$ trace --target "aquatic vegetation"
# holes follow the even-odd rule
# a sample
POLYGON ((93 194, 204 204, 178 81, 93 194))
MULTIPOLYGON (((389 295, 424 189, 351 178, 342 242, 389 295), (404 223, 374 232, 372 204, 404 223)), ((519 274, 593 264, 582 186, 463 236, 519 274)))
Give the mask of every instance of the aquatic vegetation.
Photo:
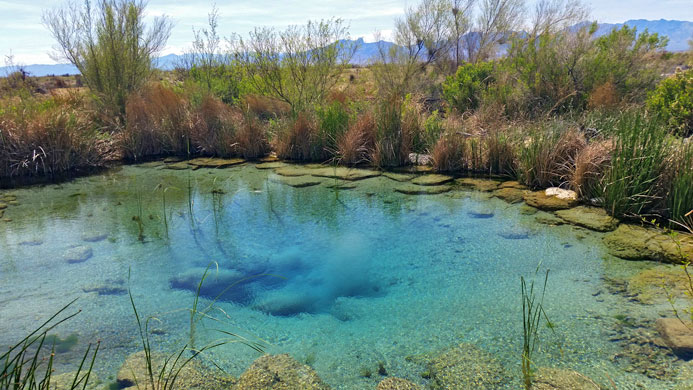
MULTIPOLYGON (((23 339, 9 347, 8 351, 0 355, 2 366, 0 373, 0 388, 10 390, 49 390, 52 386, 51 379, 56 356, 55 353, 66 352, 76 344, 76 336, 69 336, 64 340, 48 333, 60 325, 70 320, 79 314, 79 311, 71 313, 66 312, 77 300, 73 300, 62 308, 23 339)), ((99 348, 101 342, 94 344, 89 344, 68 390, 86 389, 91 375, 99 348)))
MULTIPOLYGON (((533 279, 528 285, 524 277, 521 277, 523 320, 523 345, 521 361, 522 361, 522 372, 524 385, 526 390, 531 390, 533 379, 535 374, 533 356, 539 340, 539 327, 543 319, 549 327, 553 330, 553 326, 548 317, 544 309, 544 298, 548 281, 549 271, 547 269, 541 293, 535 290, 535 280, 533 279)), ((539 268, 538 266, 534 276, 538 273, 539 268)))

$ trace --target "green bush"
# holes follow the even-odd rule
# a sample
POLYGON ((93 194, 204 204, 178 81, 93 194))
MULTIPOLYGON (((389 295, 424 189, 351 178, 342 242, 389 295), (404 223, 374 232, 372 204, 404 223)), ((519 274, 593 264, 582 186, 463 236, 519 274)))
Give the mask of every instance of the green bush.
POLYGON ((213 94, 227 104, 233 104, 237 102, 244 88, 242 69, 239 66, 220 64, 210 69, 206 69, 202 66, 193 66, 189 71, 189 77, 196 82, 203 85, 213 94))
POLYGON ((454 76, 449 76, 443 84, 443 94, 451 107, 461 112, 477 109, 480 105, 482 94, 493 81, 494 62, 481 62, 476 64, 468 63, 463 65, 458 68, 454 76))
POLYGON ((659 116, 667 125, 669 129, 678 135, 685 136, 693 134, 693 71, 688 70, 684 72, 678 72, 673 76, 662 81, 654 91, 650 93, 647 102, 648 107, 654 114, 659 116))

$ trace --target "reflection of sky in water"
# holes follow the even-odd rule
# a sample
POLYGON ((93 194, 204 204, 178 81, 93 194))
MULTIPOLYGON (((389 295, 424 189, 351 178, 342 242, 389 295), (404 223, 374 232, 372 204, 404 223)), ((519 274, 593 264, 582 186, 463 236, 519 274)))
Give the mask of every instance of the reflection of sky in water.
MULTIPOLYGON (((278 183, 272 172, 256 170, 252 165, 224 170, 173 171, 129 166, 117 171, 64 184, 13 191, 22 203, 5 214, 13 219, 0 233, 0 345, 9 344, 71 299, 78 297, 79 318, 59 328, 58 334, 78 333, 82 344, 97 338, 103 340, 98 370, 107 379, 129 354, 138 350, 134 319, 126 292, 128 269, 132 272, 131 285, 140 313, 155 314, 153 343, 169 350, 190 340, 189 312, 200 278, 210 264, 209 274, 201 290, 203 307, 218 297, 210 314, 224 322, 202 322, 194 329, 197 344, 218 338, 217 328, 265 340, 271 353, 288 352, 301 361, 311 360, 319 375, 336 389, 373 389, 379 378, 361 378, 362 367, 376 371, 378 362, 386 362, 390 374, 423 383, 422 368, 406 357, 433 352, 466 341, 495 354, 513 376, 518 376, 521 339, 520 275, 531 276, 539 263, 551 269, 545 307, 557 326, 557 336, 546 331, 536 364, 573 368, 607 384, 610 377, 622 388, 634 388, 636 382, 653 389, 675 388, 672 381, 657 381, 630 372, 610 359, 622 349, 611 340, 618 313, 649 321, 666 311, 666 305, 644 306, 608 293, 603 279, 625 277, 652 265, 625 262, 604 255, 599 234, 567 227, 548 227, 534 223, 534 216, 521 214, 521 206, 487 198, 483 193, 455 191, 437 196, 405 196, 392 191, 397 183, 383 177, 359 181, 356 189, 334 192, 331 179, 316 187, 296 189, 278 183), (69 264, 63 254, 83 246, 91 249, 93 256, 84 262, 69 264), (139 242, 136 215, 143 222, 144 242, 139 242)), ((214 350, 209 357, 236 376, 258 356, 248 348, 233 344, 214 350)), ((77 358, 80 350, 62 356, 62 361, 77 358)))

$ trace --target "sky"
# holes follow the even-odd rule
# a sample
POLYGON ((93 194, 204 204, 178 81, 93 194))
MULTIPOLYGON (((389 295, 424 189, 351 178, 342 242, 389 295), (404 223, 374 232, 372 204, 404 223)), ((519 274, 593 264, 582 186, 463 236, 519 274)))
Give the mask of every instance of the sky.
MULTIPOLYGON (((273 26, 281 28, 291 24, 302 24, 307 21, 339 17, 349 23, 352 38, 364 37, 366 41, 373 41, 374 31, 380 31, 386 39, 392 31, 394 19, 403 14, 405 7, 417 4, 417 0, 271 0, 215 0, 219 13, 219 34, 226 37, 233 33, 246 34, 256 26, 273 26)), ((15 64, 23 65, 56 63, 49 54, 54 51, 55 42, 48 31, 41 23, 41 16, 44 10, 64 4, 63 0, 24 0, 18 1, 0 0, 0 67, 7 55, 13 54, 15 64)), ((664 19, 693 21, 693 0, 585 0, 591 11, 591 18, 600 22, 617 23, 632 19, 664 19)), ((147 17, 166 15, 171 18, 175 25, 164 54, 181 53, 190 46, 193 36, 192 27, 202 28, 206 26, 207 16, 214 4, 214 0, 148 0, 147 17)))

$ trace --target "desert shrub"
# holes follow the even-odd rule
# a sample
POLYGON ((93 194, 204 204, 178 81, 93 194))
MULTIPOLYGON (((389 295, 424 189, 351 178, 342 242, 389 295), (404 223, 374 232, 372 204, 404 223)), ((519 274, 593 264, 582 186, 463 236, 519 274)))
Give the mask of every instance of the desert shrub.
POLYGON ((669 219, 675 222, 685 224, 693 220, 690 213, 693 208, 693 143, 689 141, 683 142, 676 148, 668 165, 668 173, 670 178, 668 181, 668 190, 666 194, 666 199, 669 219))
POLYGON ((560 121, 553 121, 549 123, 541 124, 531 129, 518 156, 519 162, 518 167, 520 180, 526 185, 537 188, 543 188, 561 185, 565 183, 572 169, 571 162, 575 161, 575 157, 584 147, 586 142, 583 135, 570 125, 560 121))
POLYGON ((507 134, 503 133, 500 131, 491 131, 484 139, 487 156, 486 160, 488 165, 488 172, 492 174, 514 176, 516 171, 515 164, 515 152, 511 141, 507 134))
POLYGON ((158 52, 164 48, 172 27, 170 21, 164 17, 154 19, 148 29, 144 22, 145 2, 138 0, 108 0, 97 2, 92 8, 88 1, 82 6, 68 4, 64 7, 43 13, 43 21, 59 44, 60 55, 77 67, 85 83, 95 95, 102 108, 109 111, 120 120, 126 115, 126 107, 130 95, 145 85, 150 79, 154 71, 152 62, 158 52))
MULTIPOLYGON (((125 157, 132 160, 139 160, 148 156, 168 154, 189 154, 193 152, 190 148, 189 138, 191 125, 186 101, 171 89, 159 83, 154 83, 140 91, 132 94, 128 99, 126 107, 126 125, 121 138, 121 144, 125 157)), ((207 108, 211 109, 211 105, 207 108)))
POLYGON ((686 136, 693 134, 693 72, 692 70, 678 72, 674 75, 662 81, 655 90, 651 92, 648 98, 647 103, 649 109, 653 114, 657 115, 666 123, 670 130, 679 135, 686 136))
POLYGON ((587 145, 575 155, 575 159, 570 164, 572 168, 569 178, 569 184, 571 189, 575 191, 582 198, 592 198, 598 196, 599 192, 599 186, 602 176, 610 161, 611 141, 594 141, 587 145))
POLYGON ((351 165, 367 162, 374 148, 375 140, 376 123, 372 113, 368 111, 362 114, 351 124, 346 132, 338 139, 337 146, 337 157, 342 164, 351 165))
POLYGON ((661 204, 665 189, 661 186, 666 159, 669 152, 667 145, 667 133, 659 121, 636 111, 628 111, 621 114, 613 124, 614 143, 610 165, 606 170, 600 187, 600 191, 607 211, 616 216, 636 216, 655 211, 661 204))
POLYGON ((225 104, 235 104, 239 99, 243 89, 243 75, 242 70, 238 65, 221 63, 210 66, 194 65, 188 72, 188 77, 206 88, 206 90, 222 100, 225 104))
POLYGON ((5 107, 0 108, 0 177, 5 178, 34 177, 52 177, 102 166, 107 152, 103 139, 105 136, 100 133, 96 120, 80 99, 69 97, 53 97, 46 100, 23 100, 21 110, 5 107))
POLYGON ((467 157, 468 151, 468 144, 467 140, 463 135, 456 133, 442 134, 434 146, 432 152, 433 165, 435 170, 439 172, 461 172, 468 169, 467 157))
POLYGON ((620 102, 619 94, 613 82, 608 81, 594 88, 595 89, 590 92, 587 104, 588 104, 588 108, 592 109, 613 108, 620 102))
POLYGON ((483 93, 493 81, 493 74, 494 66, 493 62, 482 62, 478 63, 468 63, 463 65, 458 68, 454 76, 448 77, 442 86, 444 96, 450 106, 460 112, 464 112, 477 109, 479 107, 483 93))
POLYGON ((239 149, 236 139, 238 130, 237 127, 241 120, 241 115, 233 110, 219 99, 208 93, 202 100, 198 107, 195 107, 193 114, 195 121, 190 139, 194 152, 210 156, 229 157, 238 155, 239 149))
POLYGON ((408 161, 408 156, 412 149, 412 136, 402 124, 402 101, 395 95, 387 99, 384 99, 379 102, 376 122, 376 140, 374 149, 370 159, 376 166, 383 167, 400 166, 408 161))
POLYGON ((275 138, 275 147, 278 157, 290 160, 303 161, 312 161, 320 152, 315 146, 319 131, 316 121, 312 114, 304 111, 300 113, 293 119, 285 122, 283 127, 275 138))

